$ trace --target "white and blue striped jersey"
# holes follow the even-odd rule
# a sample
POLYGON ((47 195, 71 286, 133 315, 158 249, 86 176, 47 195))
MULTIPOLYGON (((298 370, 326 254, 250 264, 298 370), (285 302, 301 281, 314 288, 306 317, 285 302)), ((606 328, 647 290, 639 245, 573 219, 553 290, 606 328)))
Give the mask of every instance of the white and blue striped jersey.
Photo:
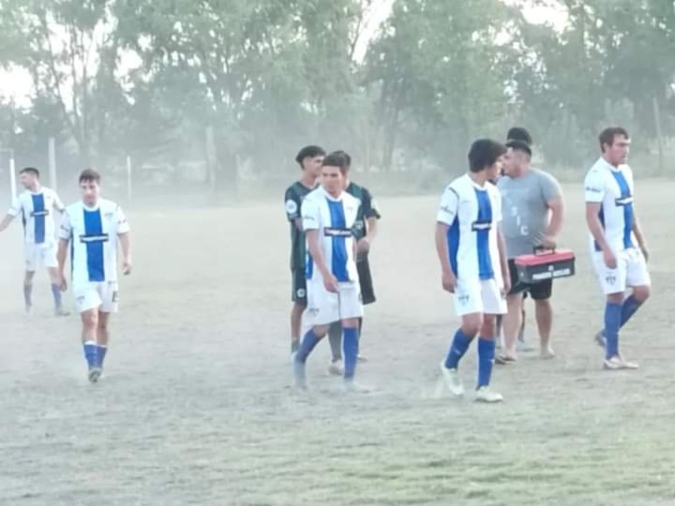
POLYGON ((43 186, 39 191, 35 192, 26 191, 20 194, 8 211, 8 215, 15 217, 21 214, 24 231, 24 239, 27 244, 54 244, 56 239, 55 226, 53 212, 54 210, 63 211, 64 205, 54 191, 43 186))
POLYGON ((466 174, 452 182, 446 189, 441 199, 436 221, 448 226, 447 241, 451 267, 457 279, 469 282, 492 279, 501 280, 501 273, 498 242, 498 228, 502 218, 502 204, 499 191, 493 183, 487 183, 482 188, 466 174))
MULTIPOLYGON (((330 196, 323 188, 319 187, 306 196, 301 209, 303 228, 306 232, 310 230, 317 230, 319 235, 319 242, 326 265, 339 282, 358 282, 358 277, 355 259, 355 247, 354 228, 360 206, 360 200, 345 192, 337 198, 330 196)), ((321 273, 316 269, 309 253, 309 245, 307 247, 306 279, 310 281, 321 279, 321 273)))
POLYGON ((106 282, 117 281, 117 250, 118 236, 128 233, 130 229, 123 212, 119 205, 109 200, 101 199, 95 208, 88 208, 82 201, 71 204, 67 207, 64 213, 59 233, 59 237, 64 240, 69 240, 71 244, 72 285, 79 285, 91 282, 106 282))
MULTIPOLYGON (((590 203, 600 203, 599 218, 605 233, 605 239, 614 252, 618 252, 635 247, 636 241, 632 230, 633 226, 633 209, 634 185, 632 171, 626 164, 616 167, 611 166, 604 158, 600 158, 591 168, 586 176, 584 184, 585 202, 590 203)), ((591 237, 591 247, 597 251, 601 248, 591 237)))

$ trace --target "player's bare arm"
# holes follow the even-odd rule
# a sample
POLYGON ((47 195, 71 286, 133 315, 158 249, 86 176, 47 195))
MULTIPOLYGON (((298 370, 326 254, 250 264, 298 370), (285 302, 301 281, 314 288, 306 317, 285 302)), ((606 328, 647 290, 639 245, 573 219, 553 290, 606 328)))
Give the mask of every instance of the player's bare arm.
POLYGON ((451 293, 454 293, 456 282, 456 278, 452 270, 449 259, 449 254, 447 240, 446 240, 449 227, 447 224, 440 222, 436 222, 436 229, 435 238, 437 254, 440 262, 442 273, 442 283, 443 289, 451 293))
POLYGON ((2 232, 10 225, 14 218, 11 214, 7 214, 0 224, 0 232, 2 232))
POLYGON ((562 229, 564 218, 565 209, 564 206, 564 201, 562 196, 558 196, 547 202, 548 209, 551 211, 549 224, 544 233, 543 243, 542 246, 549 248, 555 248, 557 244, 557 240, 556 240, 562 229))
POLYGON ((123 258, 122 270, 124 275, 130 275, 132 270, 131 253, 130 234, 127 232, 125 233, 118 234, 119 241, 122 252, 123 258))
POLYGON ((322 275, 325 287, 329 291, 333 293, 338 293, 338 285, 337 280, 330 270, 327 267, 319 243, 319 231, 316 229, 311 229, 306 231, 308 246, 310 254, 315 265, 322 275))
POLYGON ((57 258, 58 264, 58 273, 60 281, 61 290, 66 292, 67 288, 67 282, 64 274, 69 244, 71 240, 67 239, 60 238, 58 244, 57 258))
POLYGON ((500 259, 500 264, 503 283, 503 291, 504 295, 508 294, 511 289, 511 283, 510 274, 508 266, 508 260, 506 248, 506 245, 501 223, 498 224, 497 233, 498 247, 500 259))
POLYGON ((379 220, 375 217, 371 217, 366 220, 367 222, 367 231, 366 236, 361 239, 358 243, 358 251, 362 253, 368 252, 373 242, 377 235, 378 231, 378 222, 379 220))
POLYGON ((599 218, 599 214, 601 207, 601 203, 587 202, 586 205, 586 220, 589 230, 597 244, 599 245, 603 253, 603 259, 608 268, 612 269, 617 267, 617 262, 616 256, 607 243, 602 225, 599 218))
POLYGON ((646 241, 644 235, 642 227, 637 215, 634 209, 633 216, 632 230, 638 242, 638 245, 644 256, 647 261, 649 258, 649 252, 646 241))

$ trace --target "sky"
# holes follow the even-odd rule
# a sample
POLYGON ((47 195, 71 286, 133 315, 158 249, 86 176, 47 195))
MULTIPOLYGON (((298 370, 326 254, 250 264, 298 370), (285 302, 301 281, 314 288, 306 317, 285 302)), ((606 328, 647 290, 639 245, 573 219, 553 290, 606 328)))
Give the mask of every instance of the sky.
MULTIPOLYGON (((30 97, 32 93, 32 83, 30 75, 24 69, 13 69, 9 71, 0 69, 0 101, 14 100, 17 105, 26 106, 30 105, 30 97)), ((365 26, 363 35, 360 40, 356 50, 355 58, 360 61, 367 51, 368 43, 376 33, 378 29, 391 13, 392 6, 395 0, 376 0, 365 26)), ((543 5, 536 6, 531 4, 522 11, 528 21, 534 23, 542 23, 548 20, 557 28, 564 26, 566 19, 564 12, 557 11, 554 7, 543 5)), ((515 5, 521 3, 519 0, 502 0, 508 4, 515 5)), ((129 58, 128 61, 133 61, 137 58, 129 58)), ((470 1, 468 0, 456 0, 460 1, 470 1)))

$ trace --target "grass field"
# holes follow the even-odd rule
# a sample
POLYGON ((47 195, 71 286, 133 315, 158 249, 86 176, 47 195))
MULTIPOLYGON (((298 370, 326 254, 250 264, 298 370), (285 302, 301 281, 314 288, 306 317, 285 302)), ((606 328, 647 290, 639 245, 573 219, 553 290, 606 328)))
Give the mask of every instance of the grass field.
MULTIPOLYGON (((344 396, 336 379, 325 376, 329 347, 322 343, 309 361, 310 392, 301 395, 290 390, 288 233, 281 204, 224 209, 127 213, 133 228, 135 274, 122 280, 121 313, 114 318, 107 373, 97 386, 87 384, 77 317, 53 318, 46 275, 40 275, 36 289, 36 314, 27 319, 21 312, 22 257, 19 226, 0 236, 0 504, 7 505, 536 505, 675 504, 675 384, 672 373, 675 350, 672 304, 675 299, 675 269, 671 250, 675 225, 672 212, 673 183, 638 182, 638 209, 652 250, 653 297, 622 334, 624 354, 642 364, 639 372, 602 372, 602 352, 591 340, 601 322, 603 299, 590 269, 580 187, 566 187, 568 216, 563 243, 578 253, 577 276, 556 283, 554 344, 559 357, 542 363, 534 352, 515 365, 496 369, 494 383, 507 401, 495 407, 433 396, 439 365, 457 324, 450 297, 442 291, 433 244, 433 230, 437 198, 380 199, 383 231, 374 246, 372 263, 379 302, 368 307, 362 351, 371 360, 359 368, 361 381, 378 389, 369 396, 344 396), (278 216, 277 225, 269 225, 268 216, 278 216)), ((475 378, 475 347, 462 365, 467 385, 475 378)), ((530 310, 527 339, 536 342, 530 310)))

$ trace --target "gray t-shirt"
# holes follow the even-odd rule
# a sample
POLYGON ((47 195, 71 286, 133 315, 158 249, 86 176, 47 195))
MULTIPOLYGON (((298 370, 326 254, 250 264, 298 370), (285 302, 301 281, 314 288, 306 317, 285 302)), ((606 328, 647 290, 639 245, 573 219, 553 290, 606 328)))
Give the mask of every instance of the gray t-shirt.
POLYGON ((505 238, 508 259, 523 255, 533 253, 534 247, 539 246, 549 222, 548 203, 557 197, 562 195, 561 187, 554 177, 543 171, 531 168, 524 176, 514 179, 507 176, 502 177, 498 180, 497 185, 502 195, 503 207, 503 217, 502 228, 505 238))

